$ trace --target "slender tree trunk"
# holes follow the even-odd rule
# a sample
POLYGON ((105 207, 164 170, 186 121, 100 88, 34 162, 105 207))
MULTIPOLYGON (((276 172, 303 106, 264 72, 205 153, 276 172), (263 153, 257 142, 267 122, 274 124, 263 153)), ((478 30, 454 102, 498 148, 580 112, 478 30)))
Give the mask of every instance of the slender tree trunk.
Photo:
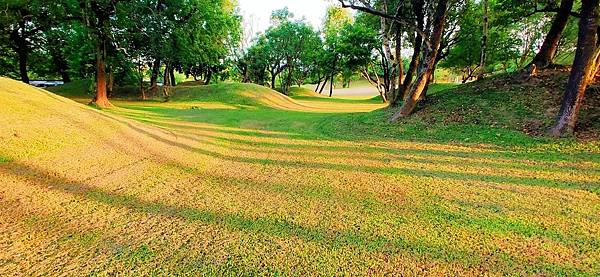
POLYGON ((329 76, 326 76, 324 81, 319 91, 319 94, 322 94, 328 82, 329 78, 329 76))
POLYGON ((101 37, 99 38, 100 42, 97 43, 96 50, 96 94, 94 100, 91 102, 95 104, 99 107, 104 108, 112 107, 112 105, 108 99, 107 87, 106 64, 106 41, 101 37))
POLYGON ((444 30, 447 13, 448 0, 440 0, 437 6, 432 20, 433 28, 430 38, 431 48, 428 48, 427 54, 424 58, 424 66, 417 79, 412 87, 401 108, 391 119, 391 121, 395 121, 401 117, 408 116, 412 113, 422 93, 427 86, 431 75, 435 69, 435 66, 444 30))
POLYGON ((599 54, 597 33, 599 26, 600 6, 600 0, 582 0, 581 15, 579 26, 577 49, 567 86, 557 120, 556 124, 551 131, 552 135, 557 137, 572 134, 576 126, 578 114, 585 95, 587 87, 592 79, 597 67, 596 61, 599 54))
POLYGON ((169 63, 166 63, 165 68, 163 80, 163 95, 168 101, 168 99, 170 96, 169 92, 171 84, 170 73, 171 67, 169 63))
POLYGON ((329 97, 332 97, 333 92, 334 80, 334 76, 332 73, 330 83, 330 88, 329 97))
POLYGON ((392 88, 394 92, 392 93, 393 97, 390 101, 390 105, 394 106, 398 105, 401 98, 403 83, 403 76, 404 74, 402 56, 401 54, 402 50, 402 30, 400 24, 396 24, 396 40, 395 55, 396 79, 395 83, 397 82, 397 89, 395 84, 393 88, 392 88))
POLYGON ((488 44, 489 22, 489 4, 488 0, 483 0, 484 18, 483 16, 482 36, 480 54, 479 73, 477 78, 480 80, 484 78, 486 73, 487 48, 488 44))
POLYGON ((319 74, 318 78, 318 82, 314 91, 317 92, 318 92, 320 86, 323 80, 322 79, 319 74))
POLYGON ((111 67, 108 74, 107 92, 107 93, 109 97, 113 97, 114 89, 114 73, 111 67))
POLYGON ((560 42, 562 34, 567 24, 574 4, 574 0, 562 0, 560 8, 553 19, 551 27, 539 51, 531 62, 529 66, 534 65, 539 69, 544 68, 552 64, 560 42))
POLYGON ((333 93, 333 89, 334 83, 335 74, 337 67, 337 61, 338 57, 336 56, 334 59, 331 76, 330 84, 330 88, 329 97, 332 97, 333 93))

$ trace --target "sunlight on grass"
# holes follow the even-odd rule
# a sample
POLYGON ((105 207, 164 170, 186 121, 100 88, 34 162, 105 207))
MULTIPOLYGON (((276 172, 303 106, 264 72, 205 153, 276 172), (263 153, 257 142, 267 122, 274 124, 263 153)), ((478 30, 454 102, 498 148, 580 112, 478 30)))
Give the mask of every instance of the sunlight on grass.
POLYGON ((220 275, 252 272, 258 274, 343 275, 353 273, 401 275, 419 270, 434 275, 594 275, 600 272, 600 184, 600 157, 591 151, 561 152, 563 145, 504 132, 506 143, 497 142, 495 134, 473 142, 450 142, 456 135, 441 125, 430 125, 427 139, 414 138, 407 124, 383 138, 384 126, 374 123, 385 116, 386 110, 370 112, 376 104, 309 100, 305 103, 284 97, 259 96, 243 89, 224 92, 220 87, 190 88, 169 103, 115 100, 116 108, 100 112, 42 91, 10 83, 12 88, 0 93, 1 118, 0 133, 0 216, 1 274, 10 273, 60 272, 60 267, 76 274, 108 274, 130 270, 142 275, 171 273, 220 275), (517 146, 523 139, 532 147, 525 149, 517 146), (336 105, 340 111, 327 112, 329 105, 336 105))

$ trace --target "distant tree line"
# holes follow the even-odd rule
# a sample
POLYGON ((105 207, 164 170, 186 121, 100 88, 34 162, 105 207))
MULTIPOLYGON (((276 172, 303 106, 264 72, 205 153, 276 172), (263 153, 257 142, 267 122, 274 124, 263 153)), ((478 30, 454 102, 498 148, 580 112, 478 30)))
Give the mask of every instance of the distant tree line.
POLYGON ((246 39, 235 1, 231 0, 4 0, 0 5, 0 73, 27 82, 31 76, 60 78, 66 81, 95 77, 95 103, 100 106, 110 106, 108 98, 115 83, 138 83, 142 99, 148 94, 169 96, 169 87, 176 84, 176 71, 207 85, 216 79, 229 79, 266 85, 285 93, 294 85, 315 84, 315 91, 321 93, 328 90, 331 97, 335 82, 348 86, 353 78, 360 76, 377 88, 383 100, 396 109, 391 121, 411 115, 419 103, 426 104, 427 92, 438 69, 448 70, 460 76, 460 81, 467 82, 502 72, 521 72, 525 77, 535 75, 538 70, 563 64, 572 68, 557 122, 551 133, 557 136, 572 133, 588 86, 597 77, 600 61, 599 0, 547 0, 531 1, 509 0, 337 0, 338 5, 329 7, 322 26, 317 30, 303 19, 298 19, 287 9, 273 11, 269 30, 255 35, 249 45, 239 43, 246 39), (348 9, 357 10, 354 16, 348 9))
MULTIPOLYGON (((58 77, 67 82, 76 79, 95 78, 95 95, 94 103, 101 107, 111 106, 108 97, 116 82, 140 84, 141 97, 145 98, 147 93, 159 93, 158 79, 162 79, 165 88, 175 84, 175 71, 209 82, 215 75, 223 74, 228 65, 229 50, 239 42, 241 30, 241 18, 237 15, 235 2, 228 0, 59 0, 54 1, 38 0, 4 0, 0 5, 0 74, 15 77, 27 83, 32 75, 47 78, 58 77), (150 72, 150 83, 147 89, 143 82, 146 72, 150 72)), ((168 88, 161 92, 168 95, 168 88)))

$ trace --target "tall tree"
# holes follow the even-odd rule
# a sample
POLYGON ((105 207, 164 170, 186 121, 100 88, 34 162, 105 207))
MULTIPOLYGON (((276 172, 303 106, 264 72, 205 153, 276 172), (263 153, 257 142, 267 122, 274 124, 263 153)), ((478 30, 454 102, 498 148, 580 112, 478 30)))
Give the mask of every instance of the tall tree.
POLYGON ((540 49, 529 65, 534 65, 538 68, 543 68, 552 64, 558 49, 562 34, 567 24, 573 8, 574 0, 562 0, 560 6, 555 15, 552 21, 552 24, 549 31, 546 35, 545 39, 540 49))
POLYGON ((555 136, 562 136, 572 134, 575 129, 580 108, 584 99, 585 93, 590 82, 595 76, 599 64, 600 48, 598 35, 600 34, 599 30, 600 0, 582 0, 581 12, 581 16, 579 24, 579 30, 577 48, 569 79, 555 126, 551 129, 551 134, 555 136))

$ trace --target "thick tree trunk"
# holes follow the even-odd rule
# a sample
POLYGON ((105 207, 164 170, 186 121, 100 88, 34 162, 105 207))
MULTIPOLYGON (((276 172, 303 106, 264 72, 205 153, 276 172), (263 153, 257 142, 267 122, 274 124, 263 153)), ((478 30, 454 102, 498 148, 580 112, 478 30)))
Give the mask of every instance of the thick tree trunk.
POLYGON ((210 69, 207 73, 207 75, 205 81, 205 85, 209 85, 212 80, 212 78, 213 74, 211 70, 210 69))
POLYGON ((484 78, 486 73, 487 50, 488 43, 489 19, 489 15, 488 10, 489 4, 488 0, 483 0, 484 17, 483 18, 482 34, 480 54, 479 73, 477 79, 480 80, 484 78))
POLYGON ((539 51, 531 62, 529 66, 534 65, 539 69, 541 69, 551 65, 558 49, 562 34, 567 24, 574 4, 574 0, 562 0, 560 8, 553 19, 551 27, 539 51))
POLYGON ((22 82, 27 83, 27 85, 30 81, 28 74, 27 66, 28 54, 26 49, 20 49, 20 51, 18 51, 19 65, 19 71, 22 82))
POLYGON ((587 87, 592 79, 597 66, 596 62, 599 53, 598 48, 598 40, 597 33, 599 25, 600 5, 600 0, 582 0, 581 17, 579 24, 578 40, 576 53, 567 86, 557 120, 556 124, 551 131, 552 135, 557 137, 572 134, 575 130, 578 114, 585 95, 587 87))
POLYGON ((427 86, 430 78, 434 70, 444 30, 447 13, 448 0, 440 0, 437 6, 433 18, 433 29, 429 39, 431 44, 427 50, 427 55, 425 55, 423 68, 414 84, 411 87, 411 89, 399 111, 391 118, 391 121, 395 121, 401 117, 407 116, 411 114, 420 98, 422 93, 427 86))
MULTIPOLYGON (((420 55, 422 50, 423 44, 423 37, 419 32, 415 32, 415 36, 413 44, 413 53, 410 64, 403 82, 402 89, 402 96, 404 99, 407 95, 412 84, 414 76, 419 66, 420 55)), ((424 26, 424 14, 423 7, 424 5, 423 0, 412 0, 413 11, 417 19, 417 27, 422 30, 424 26)))
POLYGON ((101 42, 97 43, 96 60, 96 94, 94 100, 91 102, 101 108, 107 108, 112 106, 108 99, 107 85, 106 66, 106 42, 100 37, 101 42))
POLYGON ((158 79, 160 72, 160 67, 161 63, 160 59, 155 59, 152 65, 152 70, 150 82, 150 90, 152 94, 152 95, 157 96, 158 94, 158 79))
POLYGON ((13 48, 17 53, 18 57, 19 69, 19 74, 22 82, 29 83, 30 81, 28 74, 27 66, 28 62, 28 56, 29 52, 27 40, 24 34, 26 30, 26 24, 25 20, 20 20, 18 24, 19 28, 10 33, 10 37, 13 42, 13 48))
POLYGON ((275 90, 276 86, 275 88, 276 83, 275 85, 276 79, 276 73, 275 75, 274 70, 270 72, 271 74, 271 89, 275 90))

